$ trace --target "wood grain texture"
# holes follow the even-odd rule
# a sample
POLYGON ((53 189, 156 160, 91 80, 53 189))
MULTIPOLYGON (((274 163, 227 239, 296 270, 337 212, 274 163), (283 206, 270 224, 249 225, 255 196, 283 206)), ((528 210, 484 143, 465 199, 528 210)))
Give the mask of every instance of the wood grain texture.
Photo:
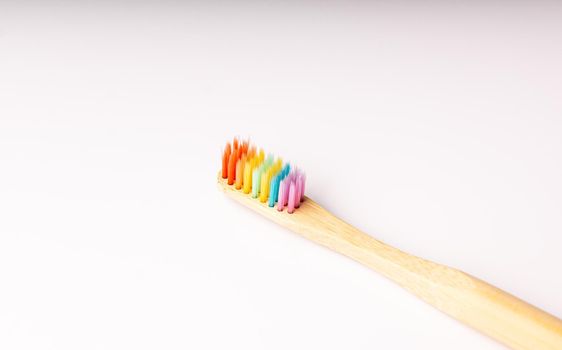
POLYGON ((362 232, 338 218, 307 197, 298 209, 292 215, 285 211, 280 212, 228 185, 219 174, 218 179, 219 188, 230 197, 275 222, 313 241, 351 258, 389 278, 433 306, 451 316, 514 349, 527 350, 562 350, 562 321, 555 317, 485 282, 458 270, 410 255, 387 245, 362 232))

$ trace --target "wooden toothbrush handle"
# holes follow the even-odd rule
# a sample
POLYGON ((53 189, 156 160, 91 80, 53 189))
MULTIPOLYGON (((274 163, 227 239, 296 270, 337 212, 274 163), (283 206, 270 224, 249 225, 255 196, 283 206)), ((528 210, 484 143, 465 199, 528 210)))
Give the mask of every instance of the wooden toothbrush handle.
POLYGON ((472 327, 513 348, 523 350, 562 349, 562 321, 514 296, 472 276, 456 271, 456 273, 464 275, 468 283, 458 286, 444 287, 442 299, 436 303, 426 300, 443 311, 472 327))
POLYGON ((413 256, 385 244, 362 232, 334 216, 308 197, 293 214, 288 214, 286 210, 281 212, 229 186, 219 173, 218 180, 219 188, 227 195, 271 220, 313 241, 351 258, 389 278, 436 308, 491 337, 517 350, 562 350, 562 321, 555 317, 487 283, 458 270, 413 256))
POLYGON ((308 198, 292 216, 284 216, 293 223, 285 221, 284 224, 308 238, 347 256, 378 272, 391 279, 436 308, 491 337, 517 350, 562 350, 562 321, 555 317, 483 281, 458 270, 410 255, 377 240, 342 221, 323 209, 308 198))

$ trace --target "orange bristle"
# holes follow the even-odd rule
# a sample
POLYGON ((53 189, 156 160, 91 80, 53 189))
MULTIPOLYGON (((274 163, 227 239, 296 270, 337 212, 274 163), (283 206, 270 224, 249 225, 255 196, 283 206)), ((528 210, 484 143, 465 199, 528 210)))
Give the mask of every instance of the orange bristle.
POLYGON ((236 147, 235 149, 230 155, 228 165, 228 184, 230 185, 234 184, 235 178, 236 165, 238 158, 238 150, 236 147))
POLYGON ((241 158, 237 161, 236 167, 235 184, 235 188, 239 190, 242 188, 243 178, 244 168, 246 159, 246 155, 244 153, 241 158))
POLYGON ((222 162, 222 178, 225 179, 228 177, 228 165, 229 159, 231 152, 231 147, 230 142, 227 142, 226 146, 223 153, 222 162))
POLYGON ((249 142, 250 141, 244 141, 241 146, 242 153, 245 154, 248 152, 249 142))

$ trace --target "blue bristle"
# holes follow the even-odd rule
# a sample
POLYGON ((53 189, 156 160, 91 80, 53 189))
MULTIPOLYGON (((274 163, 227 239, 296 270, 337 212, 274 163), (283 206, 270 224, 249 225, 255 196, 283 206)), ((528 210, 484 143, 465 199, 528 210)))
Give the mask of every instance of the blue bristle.
POLYGON ((274 176, 276 177, 272 178, 270 185, 269 197, 268 202, 269 207, 273 207, 276 201, 276 197, 275 199, 277 193, 276 186, 275 187, 278 177, 279 176, 274 176))
POLYGON ((274 197, 274 203, 278 201, 279 189, 280 183, 282 179, 279 175, 277 175, 275 180, 274 197))
POLYGON ((290 170, 290 165, 288 162, 284 167, 282 171, 282 177, 284 178, 289 174, 290 170))

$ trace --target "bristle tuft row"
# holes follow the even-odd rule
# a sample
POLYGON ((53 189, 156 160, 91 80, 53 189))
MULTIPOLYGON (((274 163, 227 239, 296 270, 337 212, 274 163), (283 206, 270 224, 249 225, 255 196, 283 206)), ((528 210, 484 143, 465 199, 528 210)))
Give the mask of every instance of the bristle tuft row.
POLYGON ((236 137, 232 143, 228 142, 225 147, 222 157, 222 166, 221 175, 223 179, 227 179, 228 184, 262 202, 281 211, 286 208, 288 213, 293 213, 304 199, 305 182, 306 178, 304 173, 298 169, 292 167, 287 163, 283 163, 282 159, 271 154, 266 155, 263 149, 258 150, 248 141, 241 141, 236 137))

